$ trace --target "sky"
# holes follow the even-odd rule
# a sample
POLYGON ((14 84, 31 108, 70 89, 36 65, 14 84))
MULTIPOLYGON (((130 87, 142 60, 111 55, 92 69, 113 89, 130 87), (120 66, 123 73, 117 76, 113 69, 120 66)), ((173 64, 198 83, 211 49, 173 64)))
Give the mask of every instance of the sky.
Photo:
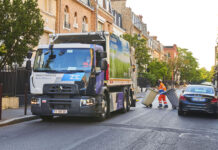
POLYGON ((178 47, 185 48, 192 52, 194 57, 199 61, 199 67, 205 67, 209 71, 215 63, 215 50, 216 42, 218 38, 218 0, 127 0, 127 7, 131 7, 133 12, 139 15, 143 15, 143 22, 147 24, 148 30, 152 36, 155 35, 162 44, 166 46, 176 44, 178 47))

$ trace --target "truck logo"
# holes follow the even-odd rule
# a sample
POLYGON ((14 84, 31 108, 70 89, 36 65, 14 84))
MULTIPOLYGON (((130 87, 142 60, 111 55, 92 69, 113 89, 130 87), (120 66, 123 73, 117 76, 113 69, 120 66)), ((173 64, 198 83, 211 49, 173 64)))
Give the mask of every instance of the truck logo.
POLYGON ((62 81, 81 81, 83 77, 85 74, 86 73, 76 73, 72 74, 64 74, 61 80, 62 81))
POLYGON ((60 85, 58 89, 58 92, 61 92, 63 90, 63 86, 60 85))

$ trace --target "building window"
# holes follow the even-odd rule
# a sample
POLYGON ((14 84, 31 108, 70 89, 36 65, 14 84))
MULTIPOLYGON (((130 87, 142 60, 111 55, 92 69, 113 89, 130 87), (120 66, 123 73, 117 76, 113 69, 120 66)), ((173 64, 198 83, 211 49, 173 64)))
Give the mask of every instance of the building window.
POLYGON ((77 17, 77 12, 74 13, 74 18, 73 19, 74 21, 73 26, 74 28, 78 28, 77 17))
POLYGON ((69 10, 68 6, 65 6, 64 13, 64 28, 70 29, 69 16, 69 10))
POLYGON ((112 12, 111 1, 109 0, 108 3, 108 10, 111 14, 112 12))
POLYGON ((86 16, 84 16, 82 22, 82 32, 88 32, 88 21, 86 16))
POLYGON ((103 0, 103 8, 107 10, 107 0, 103 0))
POLYGON ((118 26, 121 27, 121 17, 118 17, 118 26))
POLYGON ((52 4, 51 0, 44 0, 44 5, 45 11, 51 13, 52 11, 52 7, 51 6, 52 4))
POLYGON ((90 0, 79 0, 81 1, 85 4, 89 6, 91 6, 90 0))
POLYGON ((98 23, 98 31, 103 31, 104 30, 103 27, 103 23, 99 22, 98 23))
POLYGON ((103 7, 103 0, 98 0, 98 4, 102 7, 103 7))

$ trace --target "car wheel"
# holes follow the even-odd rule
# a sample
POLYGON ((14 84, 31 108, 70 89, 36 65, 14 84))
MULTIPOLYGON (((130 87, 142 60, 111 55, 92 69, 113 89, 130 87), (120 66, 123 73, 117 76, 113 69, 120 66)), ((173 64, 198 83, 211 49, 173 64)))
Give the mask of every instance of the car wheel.
POLYGON ((214 118, 217 119, 218 119, 218 113, 214 113, 214 118))
POLYGON ((180 116, 184 116, 185 115, 184 111, 183 111, 179 109, 178 112, 179 117, 180 116))

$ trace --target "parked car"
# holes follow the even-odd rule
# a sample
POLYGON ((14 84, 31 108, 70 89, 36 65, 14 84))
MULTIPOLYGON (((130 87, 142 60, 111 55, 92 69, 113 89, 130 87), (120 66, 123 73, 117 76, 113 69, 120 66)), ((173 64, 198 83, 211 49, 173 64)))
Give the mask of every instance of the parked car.
POLYGON ((218 118, 218 100, 216 96, 214 87, 213 86, 199 85, 190 85, 186 87, 186 88, 182 93, 182 94, 179 99, 179 104, 178 115, 180 115, 180 116, 185 114, 185 112, 191 111, 206 112, 212 114, 217 118, 218 118))

